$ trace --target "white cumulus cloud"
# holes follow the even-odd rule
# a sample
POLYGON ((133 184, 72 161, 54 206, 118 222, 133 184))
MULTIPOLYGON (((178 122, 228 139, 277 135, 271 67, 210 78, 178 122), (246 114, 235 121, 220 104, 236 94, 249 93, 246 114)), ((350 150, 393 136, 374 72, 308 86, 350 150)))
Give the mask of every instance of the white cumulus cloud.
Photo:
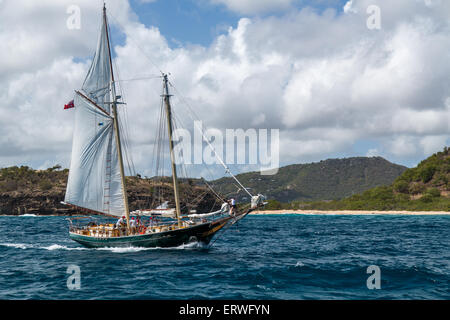
POLYGON ((270 11, 284 10, 290 7, 296 0, 211 0, 212 3, 225 5, 229 10, 237 12, 243 14, 255 14, 262 13, 270 11))
MULTIPOLYGON (((393 2, 353 0, 346 8, 348 15, 330 8, 320 12, 309 8, 293 9, 276 16, 242 18, 208 46, 192 45, 173 48, 156 26, 145 26, 126 0, 110 2, 108 10, 120 24, 125 34, 124 44, 113 43, 119 79, 129 79, 158 74, 160 70, 171 73, 170 79, 178 91, 174 91, 174 109, 185 124, 192 130, 192 123, 183 100, 187 101, 207 127, 223 130, 227 128, 272 128, 280 130, 280 164, 319 160, 338 154, 351 154, 354 143, 371 140, 379 146, 370 145, 362 154, 379 154, 395 160, 421 159, 449 144, 450 84, 450 27, 448 17, 449 2, 400 0, 393 2), (382 28, 376 31, 367 29, 365 8, 370 4, 380 5, 382 18, 382 28)), ((63 111, 63 106, 81 85, 90 63, 97 39, 101 6, 92 1, 45 1, 33 2, 23 1, 0 1, 0 141, 0 166, 25 163, 38 168, 50 160, 68 167, 73 120, 71 111, 63 111), (81 30, 67 30, 66 25, 66 7, 77 3, 81 9, 81 30)), ((145 172, 149 169, 161 92, 161 81, 157 80, 123 82, 134 161, 138 171, 145 172)), ((256 12, 269 7, 269 1, 223 1, 229 8, 241 12, 256 12)), ((292 1, 272 1, 279 8, 290 6, 292 1)))

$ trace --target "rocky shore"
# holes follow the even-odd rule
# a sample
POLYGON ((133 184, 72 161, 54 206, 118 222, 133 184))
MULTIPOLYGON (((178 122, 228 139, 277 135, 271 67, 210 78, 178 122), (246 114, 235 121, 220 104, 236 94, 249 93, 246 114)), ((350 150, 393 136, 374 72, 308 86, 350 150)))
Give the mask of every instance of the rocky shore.
MULTIPOLYGON (((44 170, 36 170, 26 167, 12 167, 10 168, 0 169, 0 215, 22 215, 26 214, 43 215, 69 215, 80 214, 80 212, 61 203, 64 199, 68 170, 61 170, 57 167, 44 170)), ((145 179, 138 176, 127 177, 127 191, 130 209, 131 211, 139 209, 149 209, 152 203, 158 203, 156 197, 162 197, 163 201, 169 201, 169 206, 174 206, 174 198, 171 184, 163 181, 155 181, 151 179, 145 179)), ((190 210, 205 211, 220 208, 220 203, 216 202, 215 196, 204 186, 186 180, 180 183, 180 193, 182 210, 190 210)))

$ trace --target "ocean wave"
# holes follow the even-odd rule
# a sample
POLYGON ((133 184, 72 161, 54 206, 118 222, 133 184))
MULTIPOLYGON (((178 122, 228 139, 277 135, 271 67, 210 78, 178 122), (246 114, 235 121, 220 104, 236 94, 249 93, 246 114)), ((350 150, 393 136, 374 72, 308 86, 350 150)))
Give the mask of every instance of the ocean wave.
POLYGON ((14 243, 0 243, 0 246, 9 247, 15 248, 22 249, 32 248, 33 246, 34 245, 30 244, 14 243))
POLYGON ((105 247, 101 248, 92 248, 91 250, 110 251, 116 253, 126 253, 144 251, 153 249, 157 249, 156 248, 152 248, 136 247, 105 247))
POLYGON ((88 248, 80 247, 69 247, 56 244, 54 244, 49 246, 43 247, 39 247, 39 249, 43 249, 51 251, 56 250, 85 250, 88 248))
POLYGON ((37 246, 32 244, 14 243, 0 243, 0 247, 1 246, 20 249, 42 249, 51 251, 56 250, 84 250, 88 248, 78 247, 69 247, 56 244, 53 244, 49 246, 37 246))
POLYGON ((300 261, 297 261, 297 264, 296 262, 295 267, 302 267, 306 265, 300 261))
POLYGON ((58 244, 54 244, 47 246, 36 246, 32 244, 16 243, 0 243, 0 246, 21 249, 39 249, 52 251, 57 250, 91 250, 110 251, 116 253, 124 253, 144 251, 153 250, 175 250, 198 249, 203 249, 208 247, 202 243, 195 242, 192 243, 181 245, 177 247, 169 247, 165 248, 161 247, 110 247, 95 248, 77 247, 70 247, 63 245, 58 244))
POLYGON ((175 247, 132 247, 134 246, 128 247, 111 247, 93 248, 93 250, 112 251, 110 252, 119 253, 124 253, 144 251, 153 250, 178 250, 201 249, 205 249, 209 246, 205 244, 200 242, 193 242, 191 243, 185 244, 175 247))

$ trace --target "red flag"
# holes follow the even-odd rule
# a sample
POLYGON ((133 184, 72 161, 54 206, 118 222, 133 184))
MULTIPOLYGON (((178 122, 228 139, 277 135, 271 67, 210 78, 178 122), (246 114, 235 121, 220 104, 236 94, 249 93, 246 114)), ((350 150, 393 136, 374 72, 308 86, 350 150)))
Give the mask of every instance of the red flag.
POLYGON ((74 108, 74 100, 71 100, 69 103, 64 106, 64 110, 67 109, 74 108))

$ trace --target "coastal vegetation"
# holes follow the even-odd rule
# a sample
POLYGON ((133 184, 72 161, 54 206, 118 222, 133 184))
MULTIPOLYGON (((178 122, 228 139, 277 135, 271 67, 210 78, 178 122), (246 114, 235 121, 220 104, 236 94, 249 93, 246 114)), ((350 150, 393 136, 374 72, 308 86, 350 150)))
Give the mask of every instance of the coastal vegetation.
MULTIPOLYGON (((250 186, 253 194, 260 193, 269 196, 265 210, 378 210, 450 211, 450 151, 447 146, 443 151, 434 154, 421 162, 413 169, 393 164, 380 157, 364 158, 331 159, 315 163, 289 166, 280 169, 276 176, 263 176, 254 172, 238 175, 244 185, 250 186)), ((0 214, 21 214, 28 213, 51 214, 72 214, 72 210, 61 204, 64 199, 68 170, 58 165, 44 170, 35 170, 26 166, 16 166, 0 169, 0 214)), ((148 208, 159 194, 164 194, 170 205, 173 201, 173 194, 170 176, 157 181, 138 175, 127 178, 127 188, 131 210, 148 208)), ((187 210, 211 210, 221 205, 200 179, 180 179, 180 189, 187 201, 181 205, 187 210)), ((210 182, 215 186, 222 186, 225 178, 210 182)), ((227 191, 234 191, 221 189, 221 193, 227 195, 227 191)))
POLYGON ((376 187, 355 195, 350 196, 340 200, 323 201, 293 201, 289 203, 282 203, 276 200, 270 200, 265 209, 269 210, 290 209, 319 210, 375 210, 379 211, 392 210, 427 211, 450 211, 450 149, 446 146, 443 151, 434 154, 428 158, 422 161, 414 168, 407 169, 389 185, 376 187))
MULTIPOLYGON (((0 169, 0 214, 6 214, 13 215, 29 213, 40 214, 70 214, 78 212, 60 203, 64 200, 69 169, 62 169, 60 165, 55 166, 44 170, 35 170, 27 166, 16 166, 0 169)), ((148 209, 154 201, 160 201, 159 197, 164 196, 164 201, 168 201, 170 206, 174 201, 173 190, 168 177, 157 180, 142 177, 138 175, 127 177, 127 192, 130 206, 130 210, 148 209)), ((196 184, 194 179, 180 179, 180 193, 186 201, 181 203, 182 209, 186 210, 209 210, 219 208, 220 204, 207 187, 196 184)))
MULTIPOLYGON (((338 200, 352 195, 361 193, 372 188, 391 184, 395 179, 408 168, 392 163, 380 157, 353 157, 341 159, 330 159, 312 163, 291 165, 280 168, 276 175, 263 175, 259 172, 250 172, 237 175, 238 179, 255 194, 262 193, 269 199, 273 199, 283 203, 303 201, 338 200)), ((211 182, 222 194, 231 194, 237 190, 229 177, 225 177, 211 182)), ((240 201, 249 199, 239 199, 240 201)))

